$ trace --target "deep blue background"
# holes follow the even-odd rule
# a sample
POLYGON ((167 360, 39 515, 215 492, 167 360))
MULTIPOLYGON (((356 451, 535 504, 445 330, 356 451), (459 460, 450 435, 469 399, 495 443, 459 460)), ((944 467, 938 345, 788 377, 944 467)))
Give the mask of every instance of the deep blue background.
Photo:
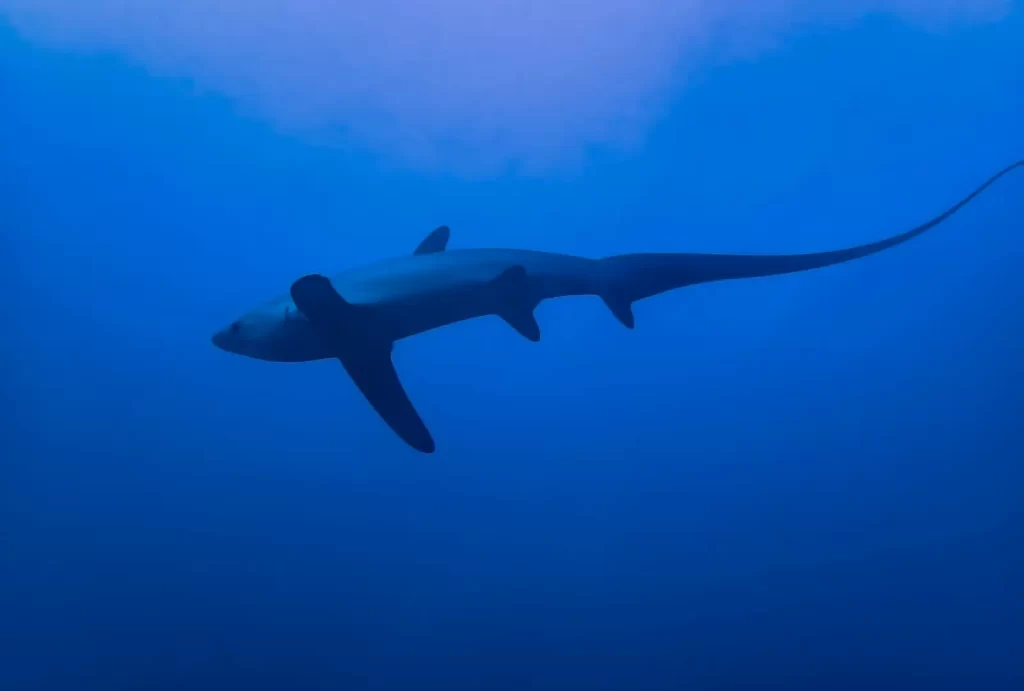
POLYGON ((817 251, 877 239, 933 216, 1024 151, 1024 10, 1002 23, 930 34, 877 18, 840 31, 799 34, 759 60, 705 69, 676 100, 642 150, 625 156, 595 149, 575 173, 469 179, 402 169, 363 152, 288 137, 186 82, 159 78, 115 57, 74 55, 32 44, 0 24, 0 204, 4 395, 0 494, 0 689, 427 689, 1024 688, 1024 361, 1021 357, 1024 174, 1007 178, 936 232, 882 256, 815 273, 691 288, 637 304, 637 331, 623 330, 596 298, 545 303, 538 311, 545 339, 532 345, 495 318, 463 323, 398 345, 395 363, 440 447, 430 458, 409 450, 378 420, 334 362, 275 366, 214 350, 209 335, 307 271, 328 271, 411 250, 434 225, 450 224, 454 246, 512 246, 597 256, 630 251, 817 251))

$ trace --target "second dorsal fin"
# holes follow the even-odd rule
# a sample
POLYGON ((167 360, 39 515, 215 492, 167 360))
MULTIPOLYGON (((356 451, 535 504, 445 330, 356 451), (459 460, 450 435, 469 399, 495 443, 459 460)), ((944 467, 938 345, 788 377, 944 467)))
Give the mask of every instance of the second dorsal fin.
POLYGON ((442 225, 433 230, 419 245, 414 252, 414 255, 431 254, 445 251, 448 242, 450 237, 450 230, 447 225, 442 225))

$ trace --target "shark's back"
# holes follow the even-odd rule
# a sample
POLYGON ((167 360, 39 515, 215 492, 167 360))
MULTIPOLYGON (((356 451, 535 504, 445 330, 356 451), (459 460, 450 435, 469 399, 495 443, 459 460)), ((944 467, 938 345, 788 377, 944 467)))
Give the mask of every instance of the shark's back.
POLYGON ((443 294, 488 283, 512 267, 523 267, 539 297, 552 297, 556 294, 574 294, 573 288, 586 287, 594 265, 594 260, 568 255, 516 249, 456 249, 436 253, 398 257, 347 270, 331 278, 332 282, 340 294, 352 304, 372 305, 399 302, 435 294, 443 294))

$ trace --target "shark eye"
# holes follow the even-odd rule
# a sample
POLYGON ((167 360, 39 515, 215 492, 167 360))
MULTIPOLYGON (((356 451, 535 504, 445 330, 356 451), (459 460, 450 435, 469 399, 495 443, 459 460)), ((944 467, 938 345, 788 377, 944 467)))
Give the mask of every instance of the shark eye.
POLYGON ((237 333, 239 332, 241 327, 240 322, 236 321, 236 322, 232 323, 230 327, 230 331, 233 333, 237 333))

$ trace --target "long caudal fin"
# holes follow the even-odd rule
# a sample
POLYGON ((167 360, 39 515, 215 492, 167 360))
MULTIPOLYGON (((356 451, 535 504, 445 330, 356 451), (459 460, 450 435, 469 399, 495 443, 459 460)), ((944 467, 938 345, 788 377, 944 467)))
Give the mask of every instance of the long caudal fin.
POLYGON ((633 320, 630 305, 635 301, 674 289, 696 284, 730 279, 764 277, 822 268, 869 256, 904 243, 930 230, 949 218, 1004 175, 1024 165, 1021 159, 995 174, 964 198, 936 217, 903 233, 872 243, 845 249, 818 253, 778 255, 691 254, 679 253, 618 255, 599 260, 603 276, 601 297, 619 321, 632 329, 633 320))

